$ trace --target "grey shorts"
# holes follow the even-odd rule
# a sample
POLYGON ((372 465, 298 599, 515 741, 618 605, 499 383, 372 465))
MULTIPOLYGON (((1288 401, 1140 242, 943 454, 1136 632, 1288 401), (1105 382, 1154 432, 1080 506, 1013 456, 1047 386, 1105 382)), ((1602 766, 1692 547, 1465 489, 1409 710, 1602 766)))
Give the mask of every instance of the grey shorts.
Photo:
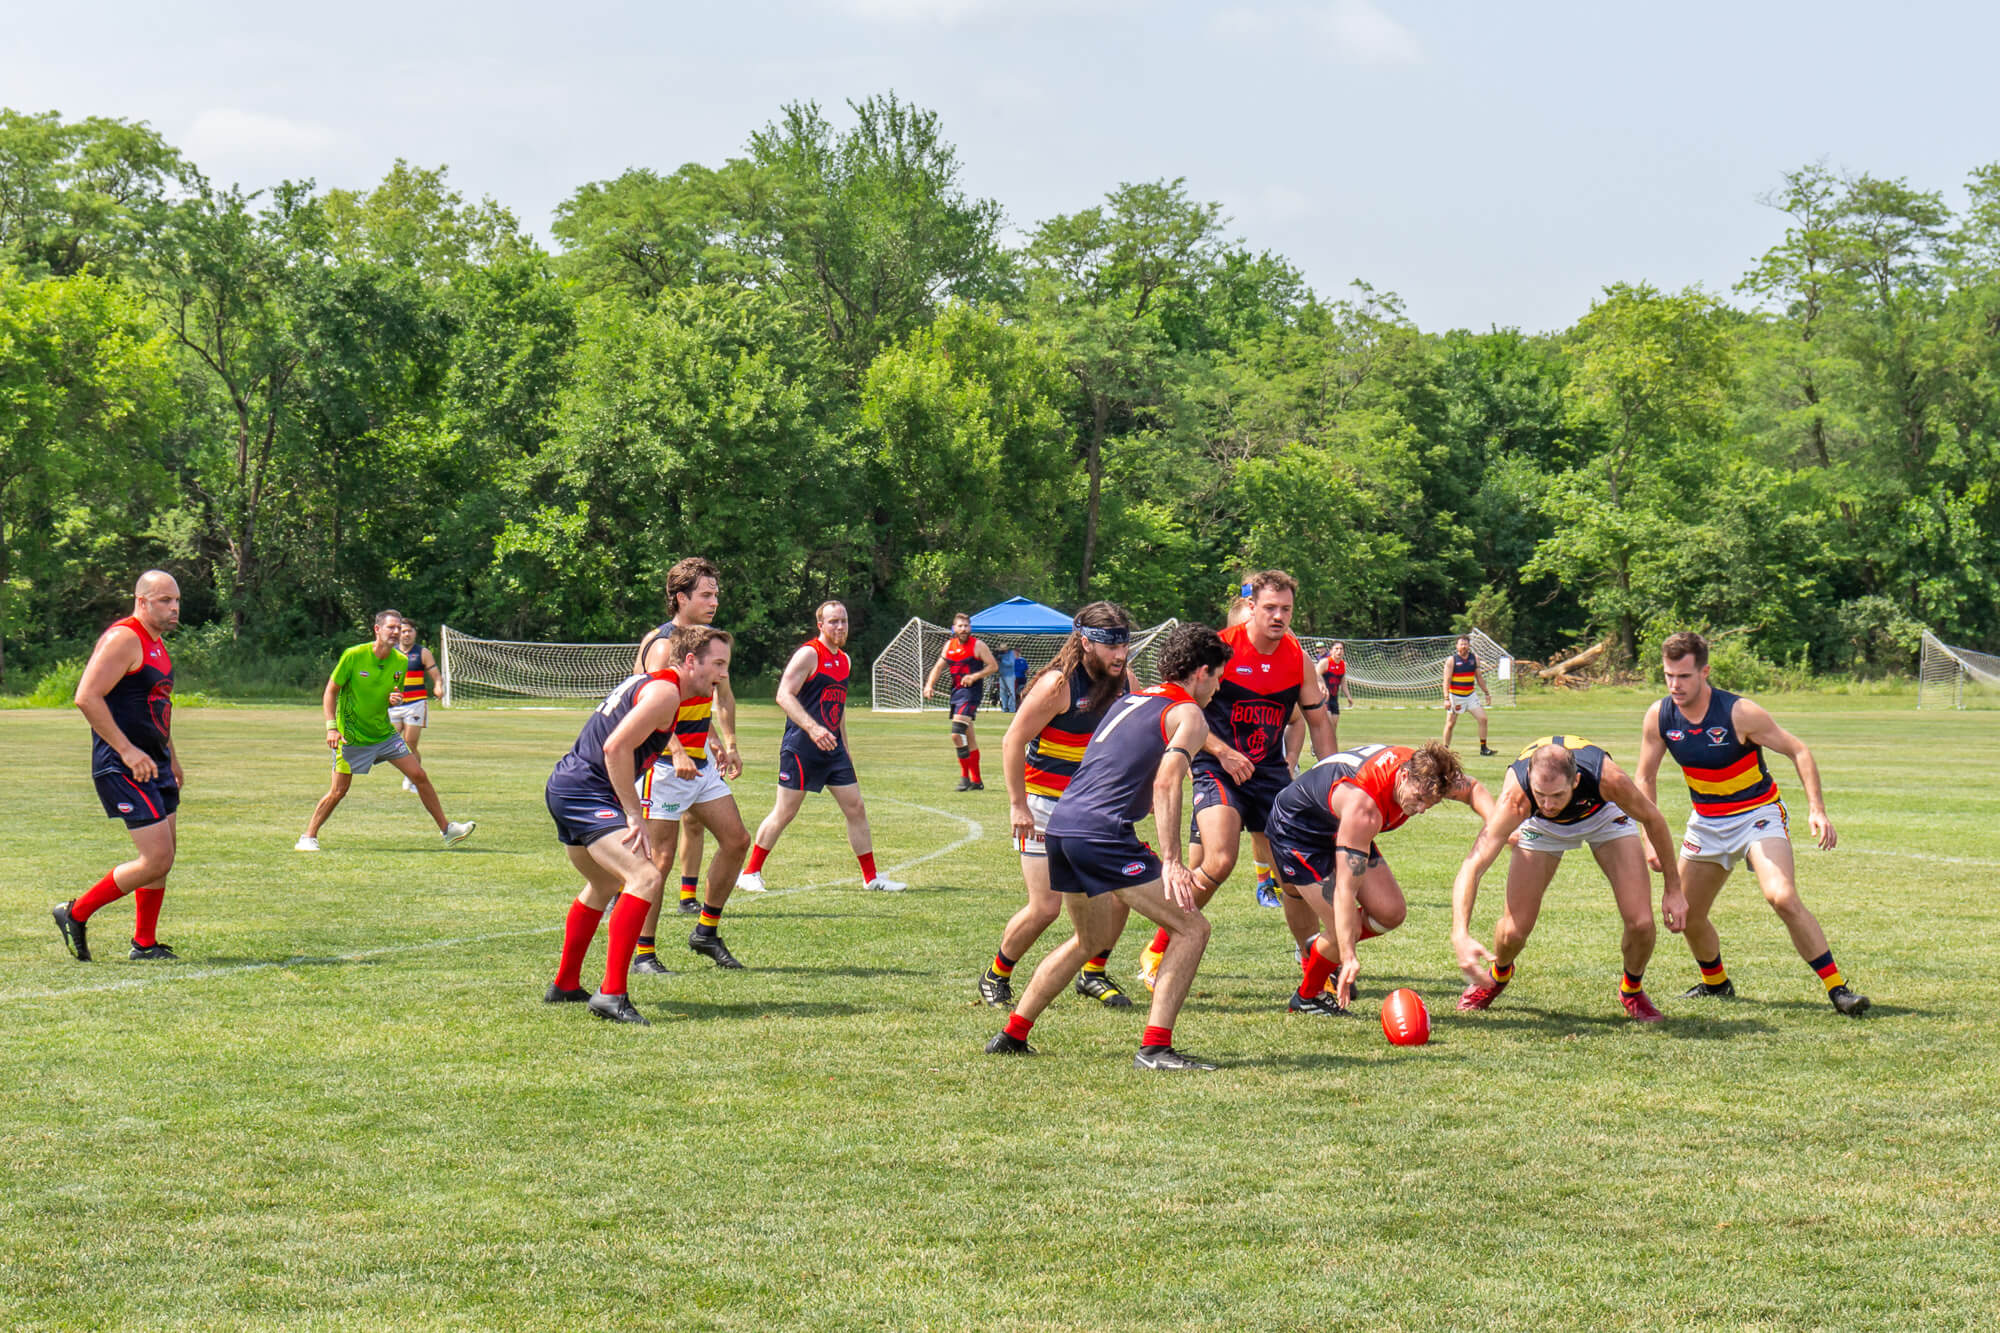
POLYGON ((385 763, 410 754, 408 747, 399 735, 384 741, 372 744, 343 743, 334 762, 335 772, 356 775, 364 775, 378 762, 385 763))

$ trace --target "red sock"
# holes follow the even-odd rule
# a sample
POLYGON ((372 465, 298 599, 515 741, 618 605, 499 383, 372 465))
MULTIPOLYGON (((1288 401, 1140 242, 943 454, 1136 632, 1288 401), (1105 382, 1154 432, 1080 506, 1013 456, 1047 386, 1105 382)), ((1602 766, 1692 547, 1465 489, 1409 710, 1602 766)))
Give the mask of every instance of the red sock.
POLYGON ((1302 997, 1308 998, 1320 994, 1329 979, 1338 969, 1337 962, 1326 957, 1320 950, 1317 940, 1314 947, 1305 956, 1302 981, 1298 993, 1302 997))
POLYGON ((972 781, 976 783, 984 781, 980 775, 979 760, 979 751, 975 749, 970 751, 968 755, 969 773, 972 781))
POLYGON ((1007 1035, 1018 1040, 1025 1040, 1033 1026, 1035 1020, 1027 1018, 1017 1013, 1012 1013, 1008 1018, 1004 1030, 1007 1035))
POLYGON ((960 750, 957 756, 961 771, 961 776, 969 781, 971 774, 968 755, 968 751, 960 750))
POLYGON ((1150 952, 1157 954, 1163 954, 1168 946, 1169 940, 1169 932, 1164 928, 1160 928, 1157 932, 1150 947, 1150 952))
POLYGON ((605 976, 600 992, 607 995, 624 995, 628 987, 628 973, 639 935, 643 932, 645 918, 652 905, 631 893, 623 894, 611 915, 605 976))
POLYGON ((871 883, 878 877, 874 856, 872 852, 857 853, 857 860, 865 883, 871 883))
POLYGON ((1148 1025, 1144 1031, 1141 1045, 1145 1047, 1166 1047, 1171 1046, 1171 1028, 1148 1025))
POLYGON ((84 922, 99 909, 125 896, 126 890, 120 888, 115 881, 115 872, 108 872, 104 878, 72 903, 70 910, 71 918, 79 922, 84 922))
POLYGON ((153 947, 157 942, 156 932, 164 894, 164 886, 136 889, 135 898, 136 917, 133 944, 140 948, 153 947))
POLYGON ((563 948, 555 983, 559 989, 570 990, 579 989, 581 968, 604 913, 599 909, 592 909, 580 901, 573 901, 566 922, 563 948))
POLYGON ((745 868, 745 873, 759 873, 770 853, 770 849, 753 843, 749 858, 745 868))

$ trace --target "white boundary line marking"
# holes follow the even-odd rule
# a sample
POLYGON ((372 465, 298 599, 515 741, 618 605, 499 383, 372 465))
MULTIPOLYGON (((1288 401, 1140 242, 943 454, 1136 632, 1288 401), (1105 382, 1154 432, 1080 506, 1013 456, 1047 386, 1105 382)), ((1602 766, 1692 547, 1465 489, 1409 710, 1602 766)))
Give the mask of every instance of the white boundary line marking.
MULTIPOLYGON (((163 983, 190 982, 308 964, 357 961, 384 956, 463 946, 512 938, 559 933, 563 927, 556 925, 388 946, 329 955, 297 955, 281 960, 202 968, 163 970, 150 975, 67 988, 0 992, 0 1003, 64 998, 68 996, 136 989, 163 983)), ((890 871, 904 871, 947 855, 984 837, 982 825, 969 817, 889 797, 877 797, 879 803, 894 804, 960 823, 965 827, 964 835, 949 843, 886 868, 890 871)), ((851 883, 853 876, 741 896, 739 911, 767 901, 851 883)))
POLYGON ((1839 849, 1850 850, 1859 855, 1888 856, 1945 864, 1981 867, 2000 867, 2000 860, 1992 860, 1869 848, 1839 849))

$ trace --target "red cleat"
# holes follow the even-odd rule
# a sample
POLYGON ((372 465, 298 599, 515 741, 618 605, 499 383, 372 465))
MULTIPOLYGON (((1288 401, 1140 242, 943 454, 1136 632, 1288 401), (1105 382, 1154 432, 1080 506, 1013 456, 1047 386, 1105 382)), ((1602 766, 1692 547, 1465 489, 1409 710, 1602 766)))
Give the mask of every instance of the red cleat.
POLYGON ((1628 1014, 1636 1021, 1647 1023, 1663 1021, 1666 1016, 1650 1000, 1643 991, 1628 994, 1621 990, 1618 997, 1628 1014))
POLYGON ((1492 981, 1489 971, 1489 984, 1485 986, 1468 986, 1462 993, 1456 1006, 1459 1011, 1486 1010, 1510 983, 1502 981, 1492 981))

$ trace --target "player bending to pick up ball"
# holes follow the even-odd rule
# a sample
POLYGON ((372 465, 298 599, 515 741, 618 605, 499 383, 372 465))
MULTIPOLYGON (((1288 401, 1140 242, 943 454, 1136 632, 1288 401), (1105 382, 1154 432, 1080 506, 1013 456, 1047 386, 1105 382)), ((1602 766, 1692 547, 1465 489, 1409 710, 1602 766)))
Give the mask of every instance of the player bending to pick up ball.
POLYGON ((1278 870, 1290 894, 1296 894, 1319 918, 1323 926, 1304 953, 1302 983, 1288 1001, 1289 1012, 1342 1017, 1349 1012, 1359 971, 1357 943, 1395 929, 1404 919, 1408 908, 1399 884, 1373 840, 1447 799, 1461 801, 1486 820, 1494 804, 1484 786, 1464 773, 1457 754, 1435 740, 1415 750, 1402 746, 1362 745, 1328 756, 1283 790, 1273 804, 1269 835, 1278 870), (1337 969, 1336 994, 1330 999, 1323 993, 1337 969))
POLYGON ((587 719, 573 747, 557 762, 545 790, 545 801, 569 859, 586 883, 569 908, 558 972, 543 997, 547 1003, 586 1002, 598 1018, 647 1025, 627 994, 631 962, 648 913, 659 901, 664 877, 653 859, 637 777, 668 745, 684 695, 707 695, 717 677, 727 672, 733 642, 727 632, 697 625, 673 630, 666 640, 666 657, 675 665, 626 678, 587 719), (595 996, 580 988, 581 968, 605 910, 614 901, 603 985, 595 996))
POLYGON ((1180 625, 1170 632, 1158 660, 1162 685, 1119 700, 1092 735, 1076 773, 1049 818, 1045 837, 1050 886, 1065 898, 1076 934, 1042 960, 1003 1031, 985 1047, 991 1054, 1035 1054, 1025 1041, 1039 1014, 1075 978, 1085 961, 1113 945, 1130 909, 1165 928, 1168 938, 1154 987, 1148 1022, 1133 1064, 1147 1070, 1211 1070, 1214 1066, 1174 1050, 1171 1031, 1209 938, 1209 923, 1195 904, 1195 878, 1181 859, 1182 777, 1208 734, 1202 708, 1213 695, 1230 649, 1206 626, 1180 625), (1150 811, 1160 852, 1137 840, 1133 825, 1150 811))
POLYGON ((1649 708, 1642 731, 1638 785, 1652 799, 1662 758, 1669 752, 1682 768, 1692 803, 1679 859, 1679 874, 1688 905, 1684 935, 1702 975, 1683 998, 1734 997, 1734 988, 1722 963, 1719 937, 1708 913, 1736 863, 1747 859, 1767 901, 1786 926, 1795 949, 1822 981, 1829 1001, 1840 1014, 1859 1018, 1869 1007, 1869 999, 1847 986, 1821 927, 1798 894, 1786 809, 1762 755, 1767 747, 1792 758, 1807 796, 1810 830, 1819 849, 1832 850, 1837 835, 1826 813, 1817 765, 1805 744, 1778 725, 1760 704, 1710 686, 1707 642, 1698 634, 1681 631, 1663 643, 1663 666, 1670 694, 1649 708))
POLYGON ((746 868, 735 886, 745 891, 765 892, 761 870, 786 827, 795 819, 807 792, 830 790, 845 819, 850 847, 856 855, 865 889, 898 893, 908 886, 878 874, 872 849, 872 835, 847 744, 845 705, 851 662, 844 650, 850 621, 844 603, 829 600, 816 610, 817 636, 796 650, 781 676, 775 699, 788 720, 779 749, 778 789, 773 809, 758 828, 746 868))
POLYGON ((1671 833, 1662 814, 1601 747, 1577 736, 1557 735, 1534 740, 1507 771, 1498 801, 1458 872, 1453 889, 1452 946, 1469 984, 1458 1002, 1459 1010, 1486 1010, 1512 980, 1515 964, 1535 925, 1545 893, 1565 853, 1587 845, 1609 883, 1622 920, 1620 1002, 1632 1019, 1653 1023, 1665 1017, 1643 991, 1643 975, 1656 941, 1650 878, 1638 838, 1641 829, 1663 866, 1662 913, 1670 930, 1679 931, 1687 908, 1674 864, 1671 833), (1504 909, 1495 929, 1493 954, 1470 936, 1470 921, 1480 879, 1512 838, 1515 843, 1506 879, 1504 909))

